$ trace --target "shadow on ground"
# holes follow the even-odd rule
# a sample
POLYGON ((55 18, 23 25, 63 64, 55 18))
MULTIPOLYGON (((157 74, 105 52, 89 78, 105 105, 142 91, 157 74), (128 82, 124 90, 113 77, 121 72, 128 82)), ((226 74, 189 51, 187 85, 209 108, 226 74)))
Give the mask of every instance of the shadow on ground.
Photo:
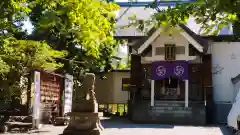
POLYGON ((130 121, 124 118, 120 118, 112 117, 114 118, 109 118, 103 119, 102 118, 101 123, 104 128, 119 128, 117 129, 124 128, 166 128, 164 129, 169 128, 174 128, 174 126, 172 125, 152 124, 137 124, 130 121))
MULTIPOLYGON (((177 125, 171 125, 155 124, 137 124, 130 121, 124 118, 113 117, 111 118, 102 119, 101 122, 102 126, 106 129, 114 128, 121 129, 126 128, 124 129, 131 128, 147 128, 151 129, 155 128, 162 129, 174 129, 175 126, 179 126, 177 125)), ((204 126, 206 128, 217 127, 221 130, 222 134, 223 135, 232 135, 231 129, 226 127, 225 125, 206 125, 208 126, 204 126)), ((203 127, 203 126, 194 126, 186 125, 183 127, 203 127)))
POLYGON ((35 133, 47 133, 51 131, 43 131, 39 130, 35 131, 37 130, 33 131, 34 130, 30 131, 32 130, 26 131, 22 131, 18 129, 15 129, 8 132, 11 134, 17 134, 22 133, 20 134, 26 133, 30 134, 35 133))
POLYGON ((220 129, 223 135, 233 135, 233 130, 225 126, 221 126, 220 129))

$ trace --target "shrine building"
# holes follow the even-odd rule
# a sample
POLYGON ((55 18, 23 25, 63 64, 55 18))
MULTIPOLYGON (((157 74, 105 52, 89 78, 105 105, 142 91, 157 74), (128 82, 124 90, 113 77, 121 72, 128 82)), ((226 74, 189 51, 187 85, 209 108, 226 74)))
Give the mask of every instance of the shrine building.
POLYGON ((205 106, 207 101, 207 93, 211 92, 212 88, 210 87, 212 82, 211 75, 211 55, 207 54, 208 46, 209 46, 208 41, 197 35, 184 25, 179 25, 178 30, 169 30, 173 32, 162 31, 161 28, 157 29, 153 28, 148 34, 148 36, 139 40, 132 45, 131 46, 131 66, 130 85, 129 89, 130 93, 129 108, 129 118, 136 122, 143 122, 171 124, 206 124, 206 110, 205 106))
POLYGON ((109 73, 109 79, 101 80, 97 88, 101 88, 100 93, 103 93, 102 90, 106 91, 102 94, 97 94, 99 103, 107 104, 116 103, 127 103, 128 107, 127 111, 129 119, 135 122, 142 123, 182 124, 193 124, 200 125, 214 123, 226 123, 228 114, 235 100, 237 94, 240 88, 240 65, 239 61, 240 55, 240 39, 233 35, 230 29, 224 29, 220 32, 218 36, 205 36, 201 35, 195 30, 201 26, 195 24, 193 19, 189 19, 187 25, 180 25, 170 30, 162 28, 157 29, 153 28, 146 33, 137 30, 134 26, 122 29, 121 26, 125 26, 129 24, 129 17, 136 13, 137 19, 150 19, 152 14, 157 12, 153 9, 135 6, 130 6, 126 7, 121 7, 117 18, 116 29, 116 39, 127 41, 128 49, 131 65, 130 73, 124 70, 124 76, 119 73, 109 73), (131 84, 125 89, 126 84, 131 84))

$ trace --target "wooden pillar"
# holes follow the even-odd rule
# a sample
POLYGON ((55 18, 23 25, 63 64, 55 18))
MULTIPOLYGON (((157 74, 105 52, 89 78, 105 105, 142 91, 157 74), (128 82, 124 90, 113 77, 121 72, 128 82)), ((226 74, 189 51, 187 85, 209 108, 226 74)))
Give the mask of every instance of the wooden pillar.
POLYGON ((189 104, 189 81, 187 80, 185 80, 185 107, 187 108, 189 104))
POLYGON ((154 92, 155 88, 155 81, 153 80, 151 80, 151 104, 152 108, 154 105, 154 101, 155 91, 154 92))
POLYGON ((162 87, 161 94, 164 95, 165 93, 165 80, 162 80, 162 87))
POLYGON ((180 81, 178 79, 177 86, 177 96, 181 95, 180 94, 180 81))

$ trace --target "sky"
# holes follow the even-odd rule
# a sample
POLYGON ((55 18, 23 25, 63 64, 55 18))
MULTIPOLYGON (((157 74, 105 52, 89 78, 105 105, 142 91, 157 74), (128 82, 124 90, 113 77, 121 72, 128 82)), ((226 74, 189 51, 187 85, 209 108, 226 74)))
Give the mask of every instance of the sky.
POLYGON ((30 34, 32 32, 33 28, 34 28, 29 19, 27 19, 24 23, 23 29, 26 30, 27 30, 28 34, 30 34))

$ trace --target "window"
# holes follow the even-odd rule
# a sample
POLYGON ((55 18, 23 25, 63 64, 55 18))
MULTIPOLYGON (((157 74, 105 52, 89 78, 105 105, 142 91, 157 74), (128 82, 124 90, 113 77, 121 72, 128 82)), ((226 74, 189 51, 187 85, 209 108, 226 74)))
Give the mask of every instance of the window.
POLYGON ((124 91, 128 91, 128 88, 130 84, 130 78, 122 78, 122 90, 124 91))
POLYGON ((165 60, 175 60, 176 58, 176 48, 175 44, 165 44, 165 60))

